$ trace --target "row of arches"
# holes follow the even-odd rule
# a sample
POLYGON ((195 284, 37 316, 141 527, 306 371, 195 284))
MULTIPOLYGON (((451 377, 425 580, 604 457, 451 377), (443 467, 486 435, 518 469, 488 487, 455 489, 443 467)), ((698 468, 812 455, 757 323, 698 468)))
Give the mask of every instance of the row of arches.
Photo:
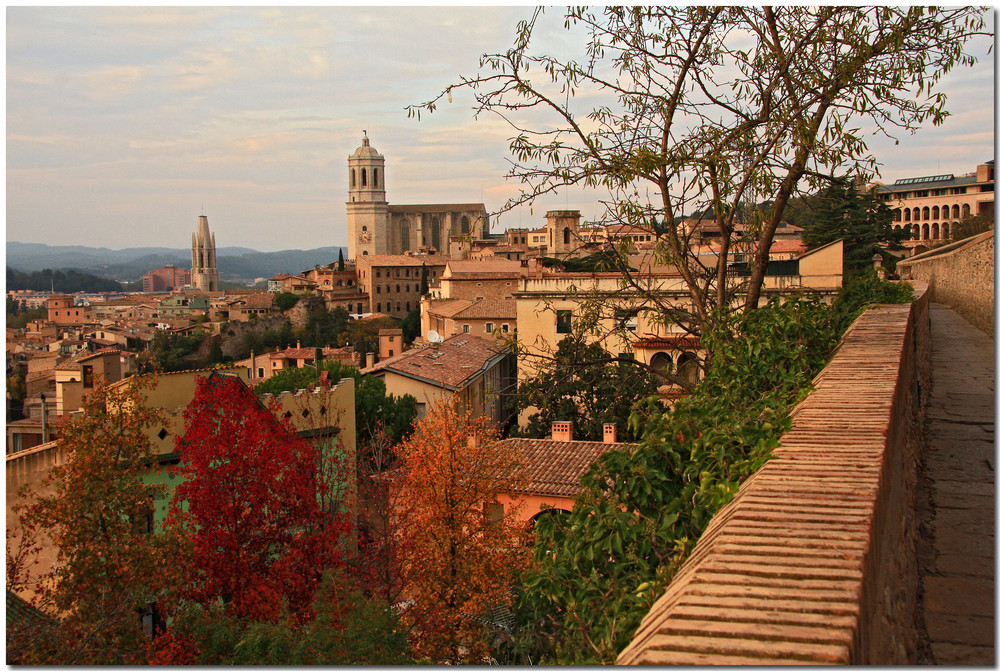
POLYGON ((971 207, 968 203, 961 205, 955 204, 950 206, 946 205, 942 206, 929 206, 897 209, 895 213, 895 221, 899 222, 922 221, 930 221, 944 219, 959 219, 971 215, 971 207))
POLYGON ((895 230, 904 229, 909 229, 910 233, 910 239, 915 240, 929 240, 950 239, 954 227, 958 222, 951 223, 947 222, 939 223, 935 222, 931 224, 927 223, 919 224, 894 224, 895 230))
MULTIPOLYGON (((360 183, 361 187, 368 187, 368 175, 367 168, 360 168, 360 183)), ((372 180, 372 188, 379 188, 379 179, 378 168, 371 168, 372 180)), ((353 189, 357 188, 357 173, 355 168, 350 168, 350 188, 353 189)))
POLYGON ((675 355, 665 352, 656 352, 650 360, 650 366, 659 373, 670 374, 676 372, 679 378, 686 383, 693 384, 699 381, 701 370, 698 357, 692 352, 680 352, 675 355))

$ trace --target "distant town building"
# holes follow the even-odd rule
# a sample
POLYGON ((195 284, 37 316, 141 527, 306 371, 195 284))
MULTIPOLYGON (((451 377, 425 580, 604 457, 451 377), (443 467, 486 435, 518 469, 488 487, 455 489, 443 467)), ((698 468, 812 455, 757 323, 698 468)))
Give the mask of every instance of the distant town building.
POLYGON ((143 287, 143 291, 147 293, 156 292, 175 291, 191 283, 191 274, 188 270, 178 268, 172 265, 167 265, 163 268, 154 270, 148 272, 142 276, 143 287))
POLYGON ((192 234, 192 265, 190 283, 195 290, 202 291, 217 291, 219 287, 219 281, 216 256, 216 245, 214 235, 210 233, 207 217, 203 215, 198 218, 197 232, 192 234))
POLYGON ((369 138, 365 135, 359 148, 348 158, 349 188, 347 207, 348 235, 348 256, 359 261, 362 257, 374 255, 396 255, 408 252, 434 252, 457 254, 463 247, 467 252, 471 238, 488 237, 489 219, 483 203, 462 204, 390 205, 386 200, 385 177, 385 157, 370 146, 369 138))
POLYGON ((905 228, 910 230, 911 238, 903 244, 912 251, 915 247, 936 241, 952 239, 954 225, 966 217, 984 214, 992 216, 994 212, 994 160, 978 165, 975 172, 957 176, 950 174, 898 179, 891 185, 876 183, 870 186, 895 212, 895 229, 905 228))

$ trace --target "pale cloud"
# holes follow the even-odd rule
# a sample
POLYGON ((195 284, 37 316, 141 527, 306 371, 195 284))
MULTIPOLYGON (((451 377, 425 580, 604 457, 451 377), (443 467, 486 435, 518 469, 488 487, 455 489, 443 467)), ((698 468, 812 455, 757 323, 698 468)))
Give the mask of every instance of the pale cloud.
MULTIPOLYGON (((385 158, 389 203, 482 202, 495 211, 522 186, 506 180, 510 127, 491 114, 474 119, 472 94, 457 91, 452 102, 418 121, 406 118, 405 107, 434 97, 460 76, 475 74, 481 53, 502 51, 510 45, 517 21, 530 15, 529 7, 401 7, 338 8, 200 7, 10 7, 7 11, 7 239, 116 247, 143 245, 185 246, 203 205, 221 245, 243 245, 261 250, 346 244, 347 156, 359 145, 363 128, 385 158)), ((992 156, 992 54, 975 68, 951 73, 944 79, 955 113, 942 127, 905 138, 902 146, 872 144, 886 165, 882 174, 894 180, 900 172, 934 173, 940 158, 942 171, 961 172, 992 156)), ((547 209, 576 208, 587 218, 601 216, 600 192, 572 188, 499 217, 500 226, 539 226, 547 209)), ((541 18, 538 34, 547 50, 579 54, 580 33, 562 31, 562 11, 552 8, 541 18)), ((573 103, 582 113, 597 99, 582 91, 573 103)))

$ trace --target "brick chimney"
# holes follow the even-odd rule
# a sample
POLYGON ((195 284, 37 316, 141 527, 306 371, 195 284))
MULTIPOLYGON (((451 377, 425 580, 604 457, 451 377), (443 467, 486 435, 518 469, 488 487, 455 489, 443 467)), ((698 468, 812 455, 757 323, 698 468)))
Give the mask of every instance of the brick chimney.
POLYGON ((603 443, 617 443, 617 428, 615 423, 605 423, 603 426, 603 443))
POLYGON ((375 365, 375 354, 372 352, 368 352, 366 359, 366 367, 370 368, 375 365))
POLYGON ((552 440, 561 441, 572 441, 573 437, 572 422, 566 421, 558 421, 552 423, 552 440))

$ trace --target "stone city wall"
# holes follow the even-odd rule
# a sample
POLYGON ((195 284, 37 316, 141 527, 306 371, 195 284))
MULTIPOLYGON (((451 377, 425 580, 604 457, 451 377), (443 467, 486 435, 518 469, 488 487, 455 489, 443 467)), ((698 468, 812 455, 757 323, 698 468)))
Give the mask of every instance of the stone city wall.
POLYGON ((714 517, 683 567, 644 619, 630 644, 617 659, 620 664, 914 664, 916 649, 914 616, 917 594, 915 488, 929 380, 928 292, 921 286, 919 299, 911 305, 873 306, 847 332, 829 363, 814 381, 815 391, 793 411, 793 425, 770 460, 743 484, 734 499, 714 517))
POLYGON ((989 335, 994 337, 994 232, 990 231, 974 237, 958 241, 899 262, 898 267, 902 278, 919 280, 930 284, 931 300, 950 306, 975 326, 989 335))

